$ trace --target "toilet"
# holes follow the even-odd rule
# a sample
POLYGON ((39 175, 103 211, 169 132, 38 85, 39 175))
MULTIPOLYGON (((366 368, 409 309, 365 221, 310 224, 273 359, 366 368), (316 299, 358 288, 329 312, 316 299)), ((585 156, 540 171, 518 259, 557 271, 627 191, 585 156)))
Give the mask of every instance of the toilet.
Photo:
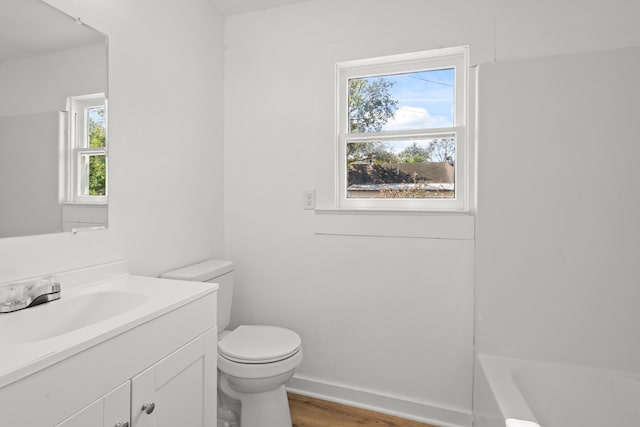
POLYGON ((291 420, 285 386, 302 360, 301 338, 297 333, 283 327, 264 325, 243 325, 231 330, 227 330, 230 318, 234 279, 233 263, 225 260, 209 260, 162 274, 162 278, 219 283, 217 296, 218 352, 218 427, 291 427, 291 420))

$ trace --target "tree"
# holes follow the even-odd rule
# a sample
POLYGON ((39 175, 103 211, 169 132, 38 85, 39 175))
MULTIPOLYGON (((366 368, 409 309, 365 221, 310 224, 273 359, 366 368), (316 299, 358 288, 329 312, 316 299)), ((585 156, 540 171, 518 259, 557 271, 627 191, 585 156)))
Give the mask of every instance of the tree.
MULTIPOLYGON (((393 98, 390 91, 394 83, 384 78, 349 79, 349 87, 348 108, 350 132, 379 132, 387 121, 394 116, 397 107, 398 101, 393 98)), ((394 155, 387 150, 384 142, 366 141, 365 142, 351 143, 347 145, 347 159, 349 164, 362 161, 381 162, 390 160, 394 155)))
POLYGON ((414 142, 414 143, 400 152, 398 155, 399 161, 402 163, 421 163, 426 162, 430 160, 431 150, 431 146, 427 147, 423 147, 414 142))
POLYGON ((351 132, 377 132, 381 130, 383 125, 394 115, 397 108, 398 101, 392 98, 390 90, 394 83, 384 78, 378 78, 376 79, 353 79, 349 80, 349 121, 351 132))
POLYGON ((104 106, 99 108, 92 108, 90 114, 88 114, 89 126, 89 147, 94 148, 101 148, 105 147, 106 143, 105 111, 104 106))
POLYGON ((386 163, 392 163, 397 162, 397 156, 386 148, 387 147, 385 143, 377 141, 364 141, 362 142, 357 142, 349 143, 347 147, 347 161, 349 165, 356 162, 366 162, 371 164, 386 163))
MULTIPOLYGON (((106 159, 104 155, 91 155, 89 159, 89 195, 101 196, 106 195, 106 159)), ((91 112, 97 115, 89 114, 89 146, 92 148, 104 148, 106 145, 105 108, 98 108, 91 112)))
POLYGON ((430 147, 430 160, 436 162, 453 162, 455 158, 455 138, 441 138, 433 141, 430 147))
POLYGON ((104 155, 90 155, 89 166, 90 171, 89 180, 89 194, 93 196, 102 196, 106 195, 106 164, 104 155))

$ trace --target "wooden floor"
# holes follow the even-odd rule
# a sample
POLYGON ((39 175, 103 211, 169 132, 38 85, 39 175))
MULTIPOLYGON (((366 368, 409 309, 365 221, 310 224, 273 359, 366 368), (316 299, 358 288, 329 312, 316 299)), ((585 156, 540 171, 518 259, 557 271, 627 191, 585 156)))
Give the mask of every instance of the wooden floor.
POLYGON ((391 427, 437 427, 434 426, 379 413, 335 403, 290 393, 288 393, 289 403, 291 412, 293 427, 359 427, 368 426, 391 427))

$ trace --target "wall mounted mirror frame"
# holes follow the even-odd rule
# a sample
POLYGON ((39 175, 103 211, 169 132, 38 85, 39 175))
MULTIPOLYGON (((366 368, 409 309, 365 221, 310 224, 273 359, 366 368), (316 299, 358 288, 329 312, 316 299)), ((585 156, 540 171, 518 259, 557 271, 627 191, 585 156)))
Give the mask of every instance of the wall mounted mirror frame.
POLYGON ((0 9, 0 238, 67 232, 83 229, 106 228, 108 224, 108 115, 107 36, 41 0, 1 0, 0 9))

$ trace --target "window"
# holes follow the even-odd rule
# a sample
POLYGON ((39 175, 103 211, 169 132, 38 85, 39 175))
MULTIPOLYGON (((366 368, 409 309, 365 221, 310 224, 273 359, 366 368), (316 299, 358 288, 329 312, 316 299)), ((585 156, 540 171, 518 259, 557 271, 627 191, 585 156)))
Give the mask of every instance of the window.
POLYGON ((107 124, 106 104, 104 94, 88 95, 68 98, 69 124, 67 158, 67 202, 78 203, 99 203, 103 204, 107 202, 107 124))
POLYGON ((338 101, 337 202, 338 208, 393 210, 397 209, 440 210, 467 210, 467 147, 466 142, 467 48, 452 48, 433 51, 342 63, 337 66, 338 101))

